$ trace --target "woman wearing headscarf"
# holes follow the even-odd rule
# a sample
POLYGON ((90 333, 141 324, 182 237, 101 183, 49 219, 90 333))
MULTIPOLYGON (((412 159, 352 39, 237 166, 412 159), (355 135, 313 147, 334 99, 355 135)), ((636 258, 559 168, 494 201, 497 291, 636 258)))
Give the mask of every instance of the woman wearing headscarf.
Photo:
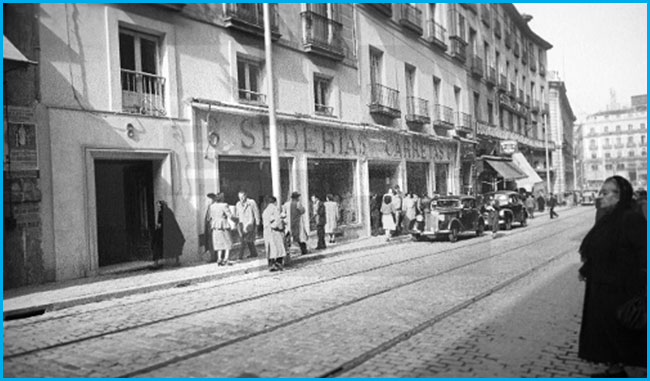
POLYGON ((334 200, 333 194, 326 194, 326 202, 324 203, 325 213, 325 233, 329 235, 329 243, 335 243, 335 235, 338 223, 339 217, 339 208, 338 204, 334 200))
POLYGON ((390 194, 390 189, 389 192, 383 196, 381 208, 380 210, 382 215, 382 225, 385 232, 386 241, 389 241, 392 233, 396 230, 395 204, 393 202, 394 195, 390 194))
POLYGON ((265 244, 265 249, 268 261, 270 267, 270 271, 284 270, 284 259, 286 252, 284 242, 284 236, 285 224, 281 214, 281 211, 277 204, 277 199, 273 196, 268 196, 265 208, 262 217, 264 227, 264 231, 263 235, 265 244))
POLYGON ((583 240, 579 250, 584 263, 580 270, 580 278, 586 282, 579 348, 579 357, 588 361, 609 364, 608 369, 603 373, 595 374, 591 377, 628 377, 623 366, 646 367, 646 331, 634 330, 623 326, 617 318, 617 310, 630 299, 640 296, 645 298, 646 272, 646 221, 634 208, 632 197, 633 193, 630 183, 619 175, 606 179, 599 194, 602 215, 583 240))
POLYGON ((232 245, 231 231, 234 227, 234 223, 231 222, 232 214, 228 205, 225 201, 224 193, 218 193, 214 199, 214 202, 210 204, 208 211, 208 218, 210 222, 212 237, 212 242, 213 248, 217 253, 218 266, 230 265, 229 256, 232 245))

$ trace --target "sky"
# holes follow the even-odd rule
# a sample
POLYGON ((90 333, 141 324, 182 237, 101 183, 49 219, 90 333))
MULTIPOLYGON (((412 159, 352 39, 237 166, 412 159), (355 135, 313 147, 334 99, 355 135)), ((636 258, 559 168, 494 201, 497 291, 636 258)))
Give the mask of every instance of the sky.
POLYGON ((647 94, 647 4, 565 3, 514 3, 519 12, 533 15, 529 25, 535 33, 554 46, 547 53, 547 71, 558 71, 561 79, 565 81, 568 97, 575 115, 580 119, 587 114, 605 110, 610 103, 610 89, 614 90, 617 102, 622 106, 629 106, 631 95, 647 94))

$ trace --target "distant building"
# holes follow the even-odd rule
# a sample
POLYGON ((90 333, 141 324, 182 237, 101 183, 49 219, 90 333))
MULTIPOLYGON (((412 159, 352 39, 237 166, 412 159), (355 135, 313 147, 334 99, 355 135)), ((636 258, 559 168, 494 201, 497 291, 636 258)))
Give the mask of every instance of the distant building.
POLYGON ((590 188, 599 188, 604 179, 613 175, 620 175, 630 180, 635 188, 647 188, 647 132, 646 128, 647 116, 646 94, 632 97, 632 107, 605 111, 589 115, 582 125, 583 148, 582 157, 584 171, 583 186, 590 188))
POLYGON ((554 193, 560 195, 565 192, 575 188, 574 179, 574 149, 573 126, 576 119, 567 96, 567 92, 564 81, 563 83, 556 74, 549 79, 549 101, 550 109, 549 118, 550 138, 555 144, 555 149, 550 153, 553 173, 551 186, 554 193))

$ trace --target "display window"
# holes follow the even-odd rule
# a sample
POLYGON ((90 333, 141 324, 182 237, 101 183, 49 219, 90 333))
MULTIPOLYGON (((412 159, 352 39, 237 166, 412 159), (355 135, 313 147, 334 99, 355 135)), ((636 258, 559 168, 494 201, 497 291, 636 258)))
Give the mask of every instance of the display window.
MULTIPOLYGON (((309 196, 316 194, 324 203, 326 195, 331 194, 339 206, 339 225, 349 225, 359 223, 357 199, 355 189, 355 161, 349 160, 317 159, 308 159, 308 182, 309 196)), ((308 197, 305 197, 303 202, 309 202, 310 206, 310 216, 313 212, 311 209, 311 201, 306 201, 308 197)), ((312 230, 315 230, 315 226, 311 226, 312 230)))

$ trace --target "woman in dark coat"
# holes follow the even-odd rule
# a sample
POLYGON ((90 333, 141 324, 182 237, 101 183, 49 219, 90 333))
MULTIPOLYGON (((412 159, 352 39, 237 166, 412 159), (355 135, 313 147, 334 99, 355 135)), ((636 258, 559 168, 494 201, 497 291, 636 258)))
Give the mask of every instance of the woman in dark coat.
POLYGON ((584 264, 580 270, 580 278, 586 281, 586 285, 579 345, 579 357, 592 362, 605 363, 610 365, 606 372, 591 377, 627 377, 623 365, 646 367, 646 332, 624 328, 616 318, 616 312, 619 306, 636 296, 645 295, 646 275, 646 222, 642 215, 634 210, 632 198, 632 187, 628 181, 619 176, 612 176, 605 181, 600 192, 601 204, 603 215, 585 237, 580 247, 580 253, 584 264))

